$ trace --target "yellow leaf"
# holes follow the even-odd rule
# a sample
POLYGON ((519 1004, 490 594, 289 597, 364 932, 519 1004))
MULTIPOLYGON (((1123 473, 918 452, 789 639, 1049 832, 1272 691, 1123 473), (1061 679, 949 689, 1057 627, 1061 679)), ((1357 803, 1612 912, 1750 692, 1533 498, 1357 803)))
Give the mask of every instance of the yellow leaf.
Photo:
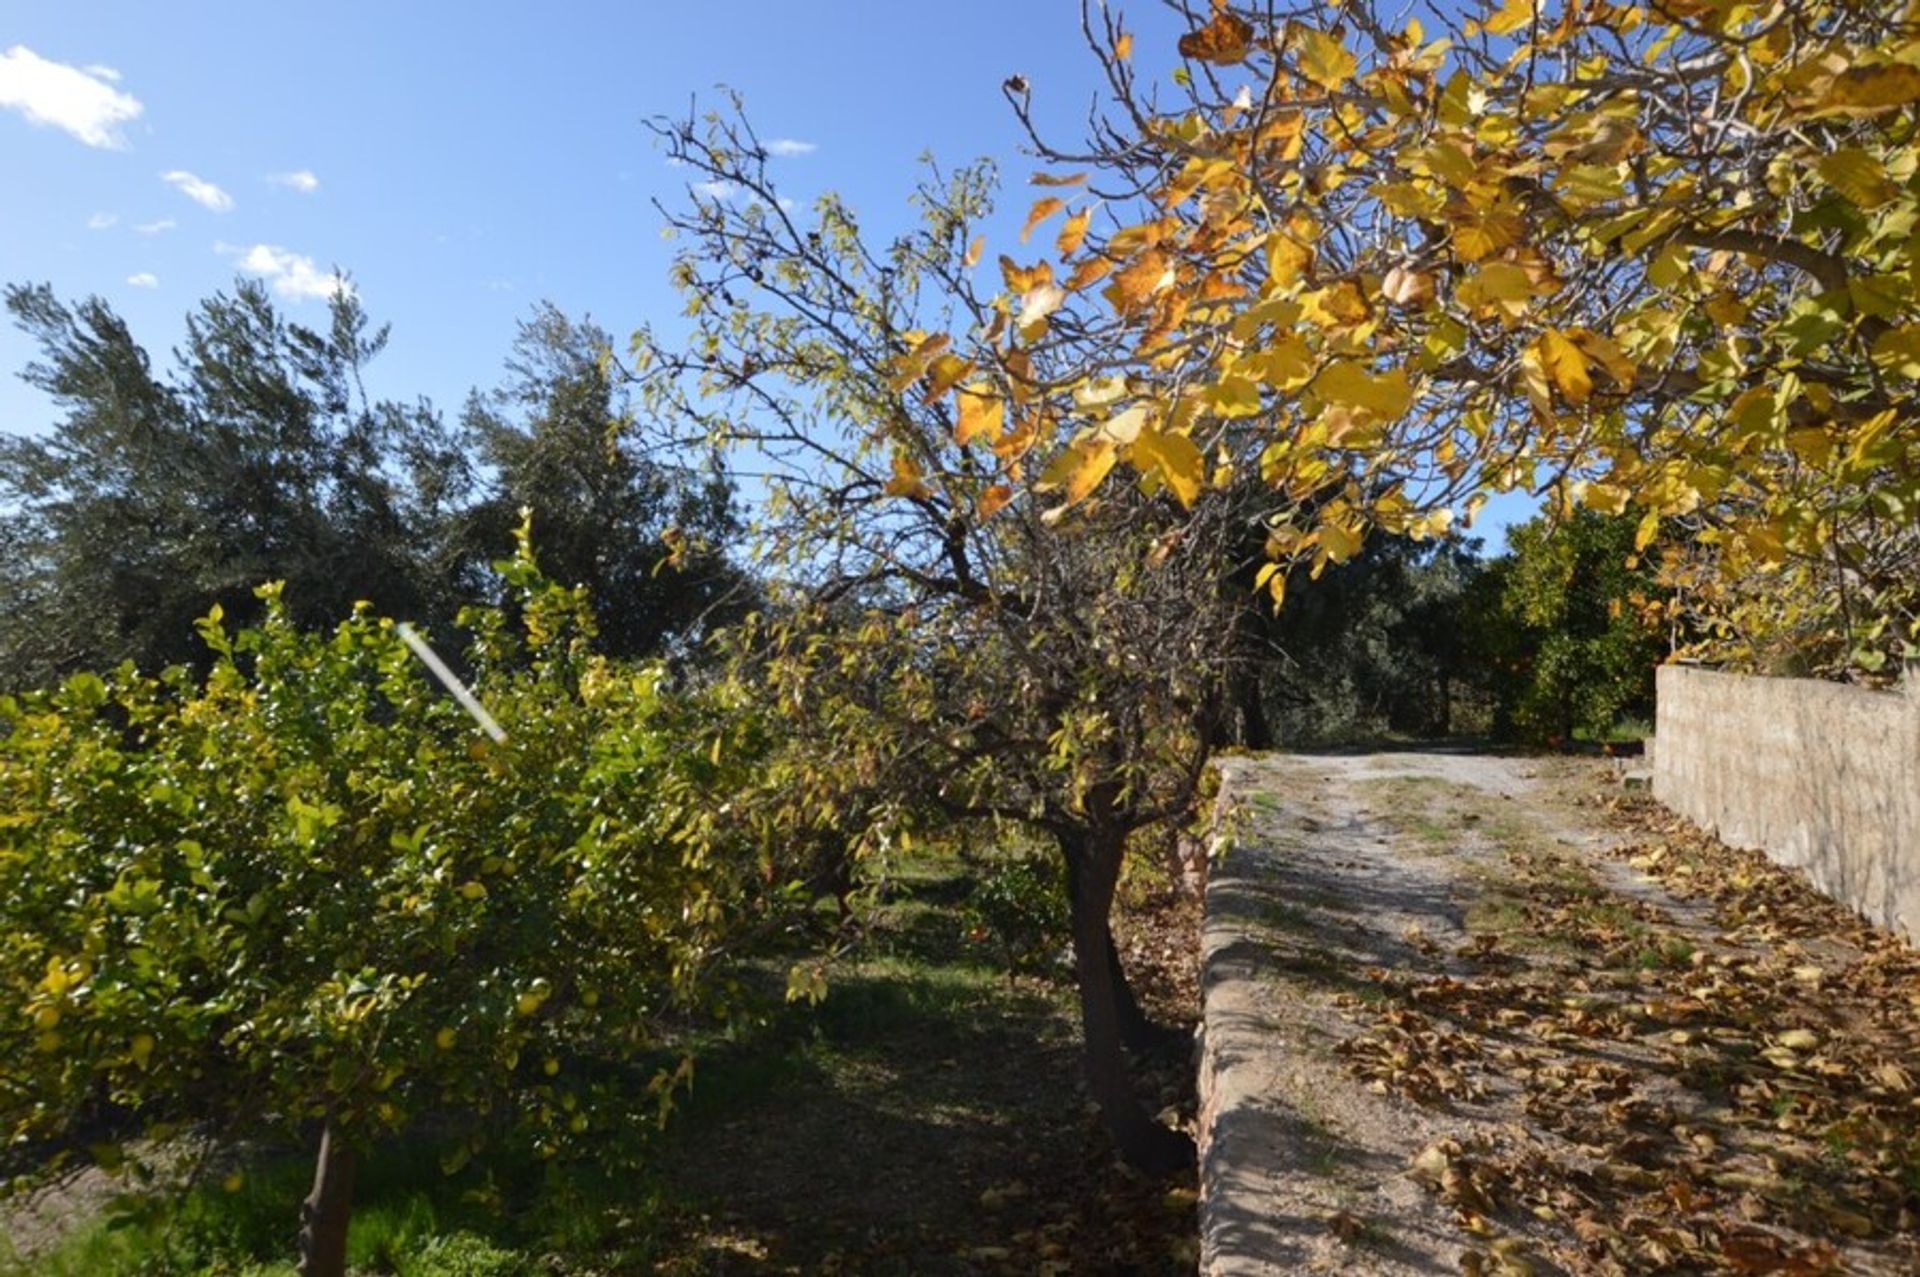
POLYGON ((1064 490, 1068 505, 1076 504, 1094 490, 1112 469, 1117 457, 1117 450, 1110 441, 1097 438, 1081 438, 1057 454, 1046 468, 1035 488, 1040 491, 1064 490))
POLYGON ((1076 386, 1072 392, 1073 403, 1079 408, 1091 411, 1107 407, 1127 396, 1127 384, 1124 376, 1094 377, 1076 386))
POLYGON ((1133 36, 1131 32, 1122 31, 1116 38, 1113 47, 1113 52, 1116 59, 1123 61, 1130 59, 1133 43, 1133 36))
POLYGON ((1244 376, 1228 376, 1218 383, 1204 387, 1201 393, 1201 401, 1208 410, 1223 418, 1234 418, 1255 415, 1260 411, 1261 405, 1257 383, 1244 376))
POLYGON ((1412 395, 1404 368, 1396 367, 1384 373, 1374 374, 1356 361, 1341 361, 1326 367, 1313 382, 1312 389, 1324 400, 1360 408, 1387 420, 1398 419, 1411 405, 1412 395))
POLYGON ((1623 487, 1602 483, 1589 483, 1581 494, 1584 505, 1603 514, 1617 515, 1625 511, 1629 498, 1629 492, 1623 487))
POLYGON ((1876 208, 1896 197, 1898 189, 1888 178, 1884 165, 1877 156, 1861 147, 1845 147, 1822 156, 1816 166, 1822 180, 1862 210, 1876 208))
POLYGON ((443 1027, 437 1031, 435 1038, 436 1046, 443 1051, 452 1050, 457 1041, 457 1033, 452 1027, 443 1027))
POLYGON ((1478 24, 1480 29, 1492 35, 1504 35, 1528 25, 1534 20, 1535 12, 1534 0, 1505 0, 1493 15, 1478 24))
POLYGON ((1312 28, 1300 28, 1298 34, 1300 71, 1310 80, 1330 91, 1338 90, 1353 73, 1357 65, 1355 57, 1336 37, 1312 28))
POLYGON ((1064 201, 1058 197, 1049 196, 1038 200, 1032 207, 1019 235, 1021 242, 1027 242, 1034 228, 1047 218, 1064 207, 1064 201))
POLYGON ((997 439, 1003 429, 1004 415, 1004 403, 994 392, 992 386, 982 383, 976 383, 960 389, 957 394, 958 410, 954 436, 956 443, 965 446, 977 438, 997 439))
POLYGON ((1313 373, 1314 364, 1312 355, 1304 341, 1290 336, 1281 338, 1257 353, 1242 359, 1241 366, 1254 374, 1262 382, 1279 389, 1291 389, 1306 383, 1313 373))
POLYGON ((990 517, 1009 503, 1013 495, 1013 490, 1006 484, 995 484, 982 491, 976 502, 976 517, 983 520, 990 517))
POLYGON ((1550 413, 1552 408, 1551 385, 1543 366, 1539 343, 1527 345, 1521 353, 1521 364, 1522 380, 1530 403, 1537 413, 1544 415, 1550 413))
POLYGON ((1524 313, 1534 291, 1532 280, 1524 267, 1511 262, 1491 261, 1481 265, 1459 287, 1457 294, 1461 302, 1481 312, 1496 312, 1511 318, 1517 318, 1524 313))
POLYGON ((1328 558, 1338 564, 1352 557, 1359 549, 1364 538, 1361 529, 1338 523, 1323 523, 1318 530, 1319 545, 1328 558))
POLYGON ((1068 256, 1077 251, 1085 237, 1093 210, 1089 207, 1071 215, 1066 220, 1056 242, 1057 251, 1063 256, 1068 256))
POLYGON ((142 1071, 146 1070, 155 1045, 155 1040, 151 1034, 141 1033, 133 1037, 130 1044, 130 1055, 133 1061, 142 1071))
POLYGON ((1313 262, 1314 253, 1309 241, 1296 236, 1292 228, 1281 228, 1268 233, 1265 248, 1268 268, 1269 286, 1276 289, 1290 286, 1301 278, 1313 262))
POLYGON ((1851 68, 1837 75, 1815 110, 1815 114, 1874 115, 1920 101, 1920 68, 1902 62, 1876 66, 1851 68))
POLYGON ((1637 372, 1636 365, 1613 340, 1587 329, 1569 330, 1569 334, 1591 362, 1598 365, 1623 389, 1630 389, 1635 383, 1637 372))
POLYGON ((1021 267, 1008 256, 1002 255, 999 262, 1007 289, 1012 292, 1023 294, 1039 286, 1052 283, 1054 278, 1053 266, 1050 262, 1043 260, 1029 267, 1021 267))
POLYGON ((923 393, 924 401, 930 405, 943 396, 972 371, 974 363, 948 351, 932 360, 927 370, 927 385, 923 393))
POLYGON ((963 257, 963 266, 969 268, 975 265, 979 260, 984 248, 984 236, 977 236, 969 244, 963 257))
POLYGON ((1192 507, 1204 483, 1204 459, 1198 447, 1186 435, 1145 430, 1141 432, 1133 446, 1132 457, 1134 465, 1143 472, 1156 471, 1184 507, 1192 507))
POLYGON ((903 452, 894 452, 891 461, 893 476, 884 486, 886 495, 913 498, 924 498, 931 492, 924 481, 922 472, 916 462, 903 452))
POLYGON ((1591 393, 1592 383, 1585 356, 1578 345, 1565 334, 1557 330, 1549 330, 1543 333, 1539 341, 1541 366, 1570 404, 1583 404, 1591 393))

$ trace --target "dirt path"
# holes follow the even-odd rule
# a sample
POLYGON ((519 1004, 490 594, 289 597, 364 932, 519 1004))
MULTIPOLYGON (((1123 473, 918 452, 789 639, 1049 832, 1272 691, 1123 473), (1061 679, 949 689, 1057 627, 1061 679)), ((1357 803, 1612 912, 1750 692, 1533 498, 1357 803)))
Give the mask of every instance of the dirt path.
POLYGON ((1203 1271, 1208 1273, 1355 1272, 1920 1272, 1920 1100, 1920 961, 1779 872, 1608 795, 1599 763, 1411 752, 1229 759, 1235 845, 1213 872, 1207 919, 1203 1271))

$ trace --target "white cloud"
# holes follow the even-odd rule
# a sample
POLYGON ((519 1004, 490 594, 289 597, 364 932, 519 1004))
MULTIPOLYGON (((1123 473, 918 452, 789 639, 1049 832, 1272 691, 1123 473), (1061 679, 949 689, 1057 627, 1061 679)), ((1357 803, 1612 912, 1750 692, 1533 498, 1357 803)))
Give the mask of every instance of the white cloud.
POLYGON ((157 288, 159 284, 159 278, 152 273, 143 271, 128 276, 126 282, 132 286, 149 289, 157 288))
POLYGON ((162 180, 174 186, 189 198, 215 213, 226 213, 235 206, 232 197, 218 186, 184 170, 173 170, 161 174, 162 180))
POLYGON ((289 188, 303 194, 311 194, 319 188, 320 182, 316 175, 308 169, 289 172, 272 174, 266 179, 271 183, 289 188))
POLYGON ((352 288, 340 275, 321 271, 311 258, 274 245, 256 244, 244 249, 222 244, 216 246, 216 252, 240 254, 239 270, 267 279, 276 293, 296 299, 328 298, 343 292, 351 296, 352 288))
POLYGON ((89 230, 98 231, 109 229, 118 223, 119 219, 117 214, 102 212, 96 212, 90 216, 86 224, 89 230))
POLYGON ((81 68, 84 73, 98 79, 116 83, 123 79, 122 74, 116 69, 108 65, 95 63, 81 68))
POLYGON ((143 106, 137 99, 114 88, 103 67, 80 68, 42 58, 23 45, 15 45, 0 55, 0 106, 18 111, 32 124, 58 126, 88 146, 117 149, 127 145, 119 127, 141 115, 143 106))
POLYGON ((732 183, 722 180, 711 180, 693 184, 692 189, 698 194, 717 201, 725 201, 730 199, 737 193, 737 187, 732 183))
POLYGON ((177 228, 178 222, 171 218, 163 218, 151 222, 136 224, 132 229, 138 234, 145 236, 153 236, 177 228))
POLYGON ((765 149, 770 156, 791 157, 811 154, 818 149, 816 143, 787 138, 777 138, 767 143, 765 149))

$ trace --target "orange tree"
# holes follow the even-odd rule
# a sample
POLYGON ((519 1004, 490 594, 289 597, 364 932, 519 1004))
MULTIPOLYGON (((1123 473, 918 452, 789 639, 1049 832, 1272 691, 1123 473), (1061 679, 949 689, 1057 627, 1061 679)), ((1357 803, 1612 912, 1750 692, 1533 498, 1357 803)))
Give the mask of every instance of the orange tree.
POLYGON ((270 587, 263 625, 229 635, 216 612, 200 626, 214 663, 203 687, 176 668, 155 680, 128 667, 0 703, 0 1110, 10 1174, 25 1178, 89 1160, 110 1168, 165 1147, 173 1134, 313 1136, 318 1142, 316 1185, 302 1212, 302 1272, 341 1273, 355 1164, 377 1140, 435 1116, 452 1133, 456 1163, 488 1136, 509 1132, 545 1157, 604 1135, 642 1104, 664 1103, 676 1079, 638 1062, 658 1055, 665 1020, 719 999, 707 976, 729 928, 764 898, 708 799, 749 765, 754 720, 662 689, 659 669, 615 667, 587 652, 591 622, 578 595, 540 580, 523 551, 505 568, 520 607, 517 630, 495 612, 476 614, 478 689, 509 734, 493 745, 423 675, 387 623, 361 611, 328 635, 297 631, 270 587))

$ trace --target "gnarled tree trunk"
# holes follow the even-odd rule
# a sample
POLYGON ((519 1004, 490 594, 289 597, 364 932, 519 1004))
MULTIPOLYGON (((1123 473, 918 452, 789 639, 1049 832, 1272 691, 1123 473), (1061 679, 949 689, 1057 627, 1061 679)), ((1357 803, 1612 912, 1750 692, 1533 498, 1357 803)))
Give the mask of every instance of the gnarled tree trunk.
MULTIPOLYGON (((1123 1045, 1120 989, 1127 988, 1109 930, 1108 919, 1124 847, 1124 831, 1097 828, 1077 837, 1062 835, 1061 844, 1067 861, 1073 944, 1082 1018, 1084 1061, 1089 1088, 1120 1154, 1135 1168, 1158 1177, 1192 1166, 1196 1154, 1191 1138, 1157 1123, 1135 1095, 1123 1045)), ((1131 1018, 1147 1023, 1128 989, 1131 1018)))
POLYGON ((346 1266, 346 1247, 357 1161, 356 1151, 343 1139, 331 1118, 322 1131, 312 1191, 302 1203, 298 1271, 301 1277, 344 1277, 346 1266))

